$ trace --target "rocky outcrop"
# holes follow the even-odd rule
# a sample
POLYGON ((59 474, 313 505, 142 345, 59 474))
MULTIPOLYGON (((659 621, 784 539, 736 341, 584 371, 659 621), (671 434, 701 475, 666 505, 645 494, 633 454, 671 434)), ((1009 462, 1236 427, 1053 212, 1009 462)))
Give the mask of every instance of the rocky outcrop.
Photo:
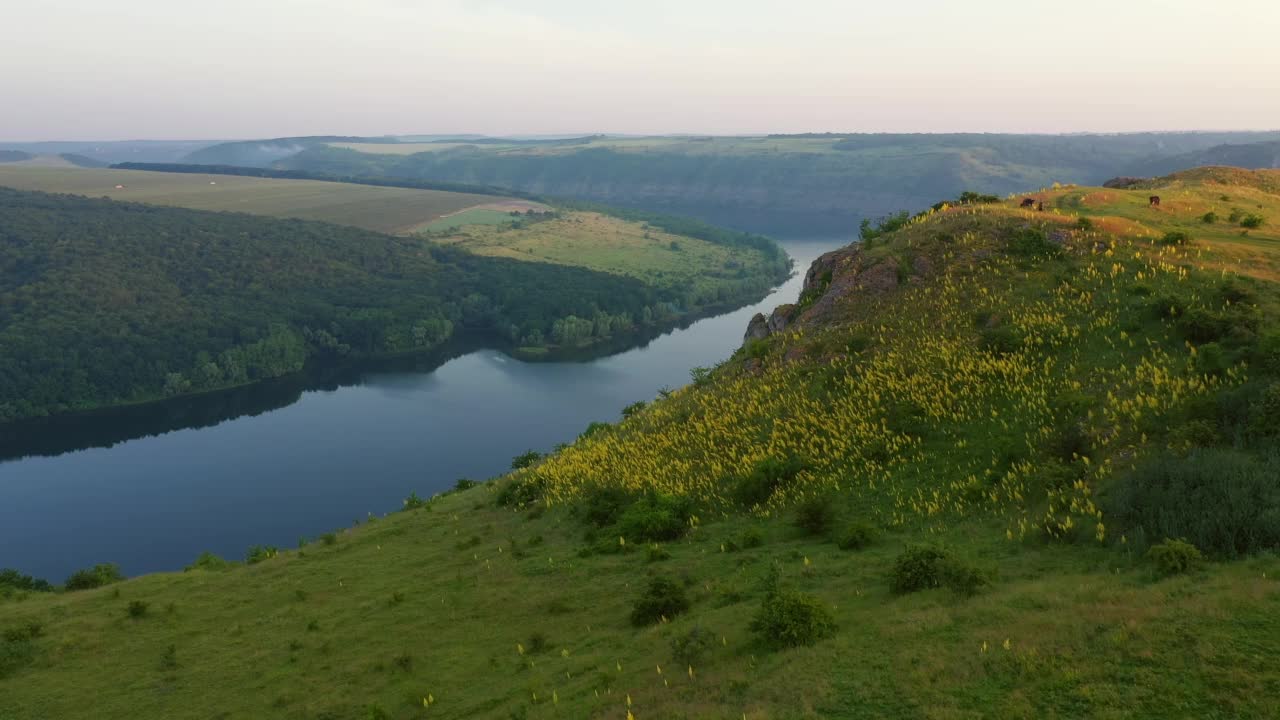
POLYGON ((770 332, 767 319, 762 313, 756 313, 749 322, 744 338, 744 344, 753 340, 761 340, 769 336, 770 332))

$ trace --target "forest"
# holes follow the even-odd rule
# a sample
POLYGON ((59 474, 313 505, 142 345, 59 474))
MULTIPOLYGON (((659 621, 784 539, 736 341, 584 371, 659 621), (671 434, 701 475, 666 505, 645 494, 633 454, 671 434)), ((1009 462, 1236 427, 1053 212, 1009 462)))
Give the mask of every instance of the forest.
MULTIPOLYGON (((297 372, 309 362, 342 357, 376 356, 432 349, 458 334, 478 335, 499 346, 584 345, 647 325, 663 325, 698 308, 677 288, 652 285, 630 277, 567 266, 478 256, 417 237, 395 237, 332 224, 162 207, 0 188, 0 422, 141 401, 238 385, 297 372)), ((730 287, 746 289, 760 285, 743 282, 730 287)), ((716 298, 720 303, 750 298, 716 298)))

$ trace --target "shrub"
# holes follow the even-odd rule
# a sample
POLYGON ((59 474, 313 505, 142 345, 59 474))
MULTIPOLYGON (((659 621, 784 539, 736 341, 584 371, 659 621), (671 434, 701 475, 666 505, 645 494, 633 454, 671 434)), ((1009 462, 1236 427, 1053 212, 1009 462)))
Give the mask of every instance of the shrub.
POLYGON ((1180 246, 1188 244, 1191 239, 1187 233, 1182 231, 1167 231, 1156 243, 1166 246, 1180 246))
POLYGON ((670 642, 673 658, 686 667, 699 664, 712 649, 715 644, 715 634, 698 624, 686 632, 674 636, 670 642))
POLYGON ((647 405, 647 403, 643 401, 637 401, 626 406, 622 409, 621 413, 624 418, 630 418, 642 411, 647 405))
POLYGON ((983 570, 967 564, 947 550, 933 545, 909 545, 895 561, 890 580, 891 591, 902 594, 941 587, 946 587, 961 595, 971 595, 990 582, 989 574, 983 570))
POLYGON ((112 563, 102 563, 88 569, 79 570, 70 575, 65 584, 65 589, 69 591, 76 591, 100 587, 123 580, 124 576, 117 565, 112 563))
POLYGON ((825 495, 820 495, 807 498, 796 507, 795 525, 811 535, 822 535, 826 533, 834 522, 837 515, 833 497, 825 495))
POLYGON ((331 546, 337 544, 337 538, 336 534, 332 532, 321 534, 320 538, 323 544, 331 546))
POLYGON ((1239 221, 1242 228, 1255 229, 1260 227, 1265 223, 1264 218, 1256 214, 1249 214, 1239 221))
POLYGON ((689 521, 692 516, 692 501, 687 498, 663 494, 654 492, 646 495, 632 504, 624 510, 618 519, 617 525, 620 536, 639 542, 651 542, 675 540, 683 536, 689 530, 689 521))
POLYGON ((1017 231, 1010 235, 1007 241, 1007 247, 1009 252, 1014 255, 1024 257, 1034 257, 1039 256, 1056 257, 1060 255, 1062 251, 1058 245, 1050 241, 1044 229, 1027 227, 1017 231))
POLYGON ((1210 211, 1201 216, 1201 221, 1206 224, 1212 224, 1216 223, 1219 217, 1215 212, 1210 211))
POLYGON ((131 600, 127 607, 127 613, 130 618, 137 619, 141 619, 147 615, 149 608, 149 603, 139 600, 131 600))
POLYGON ((510 466, 512 470, 524 469, 530 467, 535 464, 543 458, 543 454, 531 449, 523 453, 514 457, 511 462, 510 466))
POLYGON ((476 487, 479 483, 473 480, 466 478, 461 478, 455 481, 454 490, 457 491, 464 491, 476 487))
POLYGON ((1223 449, 1197 449, 1182 459, 1169 452, 1156 456, 1119 478, 1104 500, 1104 513, 1112 517, 1118 529, 1137 538, 1182 538, 1200 550, 1214 556, 1235 557, 1258 551, 1280 547, 1280 453, 1272 448, 1259 454, 1223 449))
POLYGON ((1233 209, 1228 218, 1228 222, 1233 223, 1237 223, 1241 221, 1244 216, 1243 212, 1238 209, 1233 209))
POLYGON ((521 508, 534 503, 541 498, 543 489, 543 481, 538 478, 516 478, 504 485, 499 491, 496 501, 499 506, 521 508))
POLYGON ((631 616, 632 624, 638 626, 647 625, 665 618, 670 619, 688 610, 690 605, 684 586, 668 576, 658 575, 652 577, 640 597, 636 599, 631 616))
POLYGON ((410 493, 410 495, 404 499, 402 510, 407 511, 417 509, 426 506, 428 502, 417 495, 416 491, 410 493))
POLYGON ((203 570, 214 571, 226 569, 231 566, 230 562, 211 552, 205 551, 191 564, 184 568, 184 572, 189 572, 195 570, 203 570))
POLYGON ((759 610, 750 625, 750 629, 767 646, 778 649, 812 645, 835 632, 836 624, 833 616, 827 605, 816 597, 801 592, 777 589, 765 596, 759 610))
POLYGON ((534 632, 529 639, 529 646, 528 651, 533 654, 540 654, 545 652, 550 648, 550 643, 546 635, 540 632, 534 632))
POLYGON ((648 548, 646 557, 648 562, 658 562, 667 560, 671 558, 671 553, 658 544, 651 544, 648 548))
POLYGON ((1147 554, 1155 565, 1159 573, 1166 576, 1185 573, 1202 560, 1202 555, 1195 546, 1183 540, 1166 539, 1165 541, 1150 548, 1147 554))
POLYGON ((979 345, 982 349, 997 355, 1006 355, 1014 353, 1021 349, 1023 344, 1021 336, 1016 327, 1008 325, 1001 325, 995 327, 985 328, 979 332, 979 345))
POLYGON ((1079 217, 1076 221, 1075 226, 1078 230, 1085 231, 1091 231, 1094 227, 1094 223, 1090 218, 1084 217, 1079 217))
POLYGON ((602 528, 616 524, 627 506, 634 501, 634 496, 621 488, 612 486, 598 486, 585 491, 581 504, 586 521, 595 527, 602 528))
POLYGON ((246 552, 246 563, 252 565, 277 557, 279 553, 277 548, 273 546, 254 545, 246 552))
POLYGON ((870 525, 859 522, 855 522, 846 526, 838 537, 837 542, 840 549, 847 550, 858 550, 866 547, 874 543, 878 534, 875 528, 870 525))
POLYGON ((6 629, 0 636, 0 679, 4 678, 26 665, 34 658, 35 652, 34 640, 42 634, 42 626, 34 622, 29 622, 23 625, 6 629))
POLYGON ((760 531, 754 527, 743 532, 739 535, 727 539, 724 544, 726 552, 735 552, 741 550, 758 548, 764 544, 764 538, 760 531))
POLYGON ((805 463, 797 457, 792 456, 782 459, 772 457, 766 458, 756 463, 750 474, 738 481, 734 490, 735 497, 739 502, 748 507, 763 505, 773 496, 776 491, 791 483, 799 473, 805 469, 805 463))
POLYGON ((43 592, 52 592, 54 588, 48 581, 20 573, 16 569, 5 568, 0 570, 0 592, 7 590, 43 592))

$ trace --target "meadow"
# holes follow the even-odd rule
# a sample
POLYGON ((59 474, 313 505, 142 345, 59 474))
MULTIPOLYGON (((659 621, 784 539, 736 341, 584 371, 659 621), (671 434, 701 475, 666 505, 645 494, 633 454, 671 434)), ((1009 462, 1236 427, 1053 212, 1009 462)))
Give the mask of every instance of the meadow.
POLYGON ((1060 187, 988 201, 951 202, 868 225, 863 244, 820 259, 796 305, 778 310, 788 324, 746 344, 717 368, 695 368, 691 384, 630 406, 547 455, 515 457, 510 474, 426 500, 410 494, 401 513, 356 519, 352 527, 284 549, 250 548, 244 564, 203 557, 185 572, 153 575, 76 592, 12 591, 0 610, 10 660, 0 663, 0 717, 523 718, 1268 718, 1280 687, 1280 515, 1280 327, 1275 318, 1280 174, 1212 170, 1127 189, 1060 187), (1023 196, 1044 201, 1045 211, 1019 208, 1023 196))
POLYGON ((203 210, 229 211, 330 222, 390 233, 406 231, 447 214, 495 202, 493 196, 303 180, 283 180, 223 175, 206 175, 65 167, 46 167, 15 163, 0 165, 0 185, 21 189, 104 197, 126 201, 168 205, 203 210))

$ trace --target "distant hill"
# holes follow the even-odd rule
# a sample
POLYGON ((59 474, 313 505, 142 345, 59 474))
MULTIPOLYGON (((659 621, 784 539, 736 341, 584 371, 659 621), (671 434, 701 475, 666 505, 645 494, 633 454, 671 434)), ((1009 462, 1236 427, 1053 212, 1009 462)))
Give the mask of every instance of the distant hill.
POLYGON ((399 141, 393 138, 375 138, 352 136, 302 136, 262 140, 240 141, 219 144, 197 150, 181 158, 182 163, 238 166, 247 167, 266 167, 278 160, 315 147, 322 147, 330 143, 394 143, 399 141))
POLYGON ((345 175, 400 177, 504 187, 544 195, 570 197, 698 217, 713 223, 755 231, 790 234, 851 232, 860 219, 928 205, 937 197, 953 196, 964 190, 1003 194, 1060 182, 1097 184, 1134 166, 1234 142, 1280 141, 1280 133, 1137 133, 1110 135, 893 134, 744 137, 664 137, 642 138, 589 137, 543 142, 485 142, 423 144, 415 154, 385 153, 370 145, 365 151, 323 143, 279 148, 269 160, 275 167, 345 175))
POLYGON ((17 162, 33 159, 34 155, 24 151, 12 150, 0 150, 0 163, 17 162))
POLYGON ((1165 175, 1184 169, 1205 166, 1229 166, 1250 169, 1267 169, 1280 168, 1280 140, 1263 142, 1234 144, 1223 144, 1170 157, 1149 160, 1135 165, 1126 170, 1123 174, 1148 177, 1165 175))
POLYGON ((73 153, 62 153, 58 156, 77 167, 90 168, 102 168, 107 167, 110 163, 84 155, 73 153))

